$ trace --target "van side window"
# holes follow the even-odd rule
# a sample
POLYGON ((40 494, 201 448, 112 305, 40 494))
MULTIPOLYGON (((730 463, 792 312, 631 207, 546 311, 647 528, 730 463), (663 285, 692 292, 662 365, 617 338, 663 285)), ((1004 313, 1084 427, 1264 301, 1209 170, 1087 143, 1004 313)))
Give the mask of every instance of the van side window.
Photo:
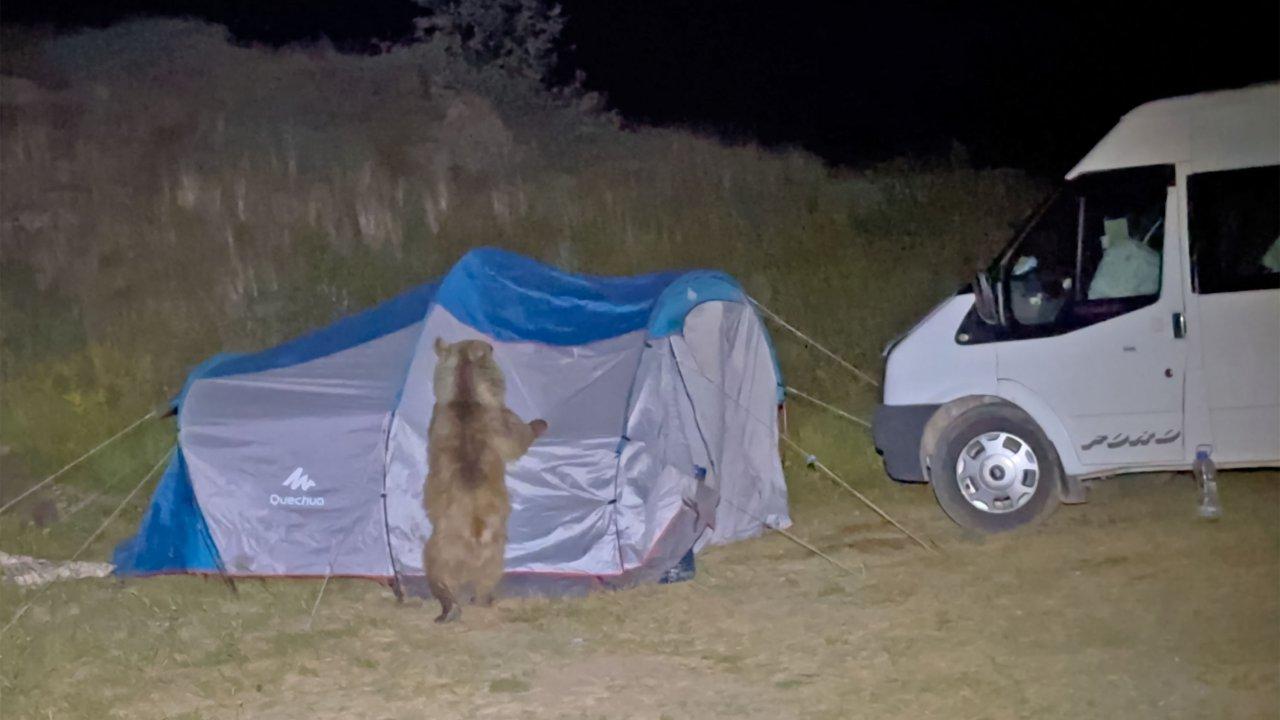
POLYGON ((1189 177, 1188 190, 1189 233, 1193 272, 1193 289, 1201 294, 1280 288, 1280 165, 1196 174, 1189 177))
POLYGON ((1165 203, 1163 188, 1157 188, 1145 197, 1094 196, 1086 203, 1082 226, 1080 276, 1077 300, 1091 301, 1154 296, 1159 294, 1161 282, 1161 254, 1163 246, 1165 203))
POLYGON ((1022 328, 1021 335, 1057 334, 1100 322, 1154 303, 1160 294, 1166 199, 1172 173, 1167 166, 1101 173, 1076 180, 1049 208, 1008 256, 1009 304, 1014 321, 1022 328))

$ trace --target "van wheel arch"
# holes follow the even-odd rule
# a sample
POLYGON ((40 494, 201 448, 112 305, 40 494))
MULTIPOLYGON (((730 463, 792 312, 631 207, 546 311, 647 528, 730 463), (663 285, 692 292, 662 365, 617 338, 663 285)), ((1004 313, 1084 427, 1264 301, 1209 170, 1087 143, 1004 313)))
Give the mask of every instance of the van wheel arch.
MULTIPOLYGON (((920 450, 920 462, 923 476, 927 481, 931 477, 930 459, 934 454, 939 439, 946 428, 958 417, 974 408, 987 405, 1001 405, 1021 413, 1034 423, 1034 418, 1018 405, 998 396, 988 395, 971 395, 955 399, 939 407, 926 423, 921 437, 920 450)), ((1059 491, 1060 498, 1066 505, 1086 502, 1085 490, 1080 480, 1062 470, 1059 491)))
POLYGON ((1004 404, 1014 408, 1018 407, 997 396, 985 395, 972 395, 955 399, 939 407, 925 424, 920 443, 920 462, 924 477, 928 480, 930 470, 929 459, 933 454, 938 440, 945 428, 956 418, 972 408, 990 404, 1004 404))

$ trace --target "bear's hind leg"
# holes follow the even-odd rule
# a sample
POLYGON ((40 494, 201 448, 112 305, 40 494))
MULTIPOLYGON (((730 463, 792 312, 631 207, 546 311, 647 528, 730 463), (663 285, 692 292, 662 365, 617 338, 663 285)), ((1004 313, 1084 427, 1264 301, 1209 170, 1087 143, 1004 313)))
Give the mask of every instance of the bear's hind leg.
POLYGON ((448 623, 459 619, 461 614, 461 608, 447 584, 429 576, 428 583, 432 594, 441 604, 441 614, 435 618, 435 623, 448 623))
POLYGON ((477 575, 476 586, 476 603, 485 607, 492 606, 494 599, 494 592, 501 580, 504 572, 504 549, 505 543, 491 543, 482 549, 477 575))
POLYGON ((456 586, 456 581, 451 580, 448 564, 442 556, 438 535, 433 535, 428 541, 424 550, 424 566, 431 595, 441 604, 441 614, 434 619, 438 623, 446 623, 460 619, 461 610, 451 586, 456 586))

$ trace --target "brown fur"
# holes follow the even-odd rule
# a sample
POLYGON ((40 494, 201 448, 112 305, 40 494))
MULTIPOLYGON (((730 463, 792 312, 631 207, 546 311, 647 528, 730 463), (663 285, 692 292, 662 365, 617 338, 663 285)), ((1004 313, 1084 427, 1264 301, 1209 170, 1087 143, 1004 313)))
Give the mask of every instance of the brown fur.
POLYGON ((505 380, 492 355, 493 347, 481 341, 464 341, 450 345, 437 338, 435 347, 438 358, 434 378, 436 402, 429 428, 429 469, 424 497, 432 532, 424 550, 424 562, 431 591, 442 606, 437 622, 447 622, 460 617, 459 601, 471 597, 484 604, 492 603, 492 594, 502 575, 510 503, 504 479, 506 463, 520 458, 548 425, 541 419, 526 424, 505 405, 505 380))

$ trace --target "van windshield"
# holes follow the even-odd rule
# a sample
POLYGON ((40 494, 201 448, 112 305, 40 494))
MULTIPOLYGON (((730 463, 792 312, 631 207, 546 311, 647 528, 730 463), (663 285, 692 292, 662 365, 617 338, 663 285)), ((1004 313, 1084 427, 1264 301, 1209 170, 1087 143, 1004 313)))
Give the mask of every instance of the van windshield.
POLYGON ((1024 327, 1089 324, 1153 300, 1160 292, 1166 191, 1172 176, 1170 167, 1159 167, 1098 173, 1075 180, 1056 194, 1009 247, 997 257, 989 272, 994 283, 999 282, 1005 298, 1005 322, 1024 327))

